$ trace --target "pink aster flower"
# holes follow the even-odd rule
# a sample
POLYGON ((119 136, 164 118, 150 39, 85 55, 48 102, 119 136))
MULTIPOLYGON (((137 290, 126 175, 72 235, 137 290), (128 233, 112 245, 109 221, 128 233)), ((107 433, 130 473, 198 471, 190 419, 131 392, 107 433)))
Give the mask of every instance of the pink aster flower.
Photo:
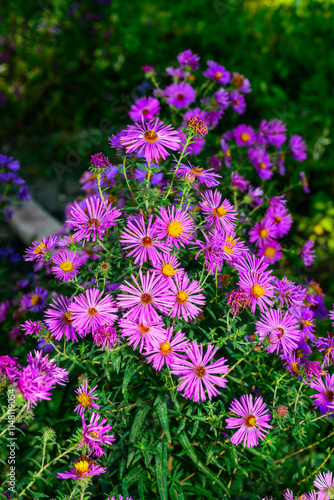
POLYGON ((232 76, 231 80, 231 84, 242 92, 245 93, 249 93, 252 91, 251 86, 249 79, 244 77, 244 75, 237 73, 233 73, 232 76))
POLYGON ((73 319, 73 315, 70 311, 71 301, 66 297, 60 295, 57 299, 53 299, 53 303, 49 304, 50 308, 45 311, 45 322, 48 328, 53 335, 56 340, 60 340, 65 334, 66 339, 72 341, 78 341, 77 336, 75 331, 72 325, 73 319))
POLYGON ((307 158, 307 154, 306 151, 307 147, 305 141, 298 135, 293 135, 290 137, 289 148, 292 155, 296 160, 301 162, 305 160, 307 158))
POLYGON ((312 398, 314 398, 313 405, 320 410, 321 414, 325 414, 328 412, 334 412, 334 374, 331 375, 325 372, 324 378, 318 377, 317 380, 311 381, 310 386, 313 389, 317 391, 317 393, 310 396, 312 398))
POLYGON ((309 494, 304 493, 300 498, 300 500, 331 500, 331 495, 329 494, 325 491, 317 491, 313 490, 308 493, 309 494))
POLYGON ((174 334, 173 327, 170 327, 165 331, 162 339, 156 339, 152 340, 151 345, 147 345, 145 354, 147 363, 153 362, 153 368, 158 371, 160 371, 164 365, 171 366, 180 359, 180 358, 189 344, 189 342, 186 338, 184 333, 178 332, 174 334))
POLYGON ((203 74, 206 78, 211 79, 222 84, 227 84, 230 82, 231 76, 230 72, 227 71, 224 66, 223 66, 219 64, 214 61, 207 61, 207 65, 208 67, 203 73, 203 74))
POLYGON ((195 222, 182 208, 176 208, 173 206, 166 208, 161 208, 159 217, 157 216, 156 222, 160 232, 159 237, 167 237, 167 244, 170 246, 174 245, 176 248, 183 247, 192 240, 192 234, 194 231, 195 222))
POLYGON ((230 98, 230 93, 223 87, 222 86, 219 90, 214 93, 214 97, 220 109, 224 111, 228 108, 231 101, 230 98))
POLYGON ((18 371, 14 381, 14 385, 18 393, 20 393, 27 402, 27 409, 29 410, 32 406, 36 406, 39 401, 44 400, 51 400, 51 391, 56 384, 52 376, 43 374, 37 369, 29 365, 28 365, 19 372, 18 371))
POLYGON ((307 240, 304 245, 301 251, 301 257, 303 260, 305 266, 309 266, 313 264, 315 257, 315 250, 313 249, 314 245, 314 241, 310 240, 307 240))
POLYGON ((211 363, 210 362, 219 349, 208 343, 206 352, 204 354, 202 342, 198 345, 194 340, 191 345, 185 349, 185 357, 176 359, 172 367, 172 373, 179 376, 179 380, 180 384, 177 391, 184 391, 184 397, 191 399, 196 402, 206 400, 205 388, 210 401, 213 397, 218 396, 221 392, 214 386, 216 385, 225 389, 227 381, 226 378, 219 376, 226 374, 229 369, 225 358, 221 358, 211 363))
POLYGON ((225 232, 221 234, 221 239, 218 244, 220 248, 223 258, 230 262, 231 266, 232 265, 237 262, 248 250, 245 246, 244 242, 237 238, 236 239, 236 234, 233 230, 232 232, 226 233, 225 232))
POLYGON ((125 250, 130 250, 126 255, 134 257, 134 264, 139 263, 141 265, 148 260, 155 264, 160 252, 168 252, 170 249, 166 242, 161 241, 162 237, 161 233, 159 230, 157 222, 153 222, 153 216, 150 214, 147 224, 147 229, 145 219, 142 217, 136 220, 135 223, 128 222, 126 227, 123 228, 120 240, 125 246, 125 250))
POLYGON ((179 108, 187 107, 195 101, 196 96, 196 92, 192 86, 188 83, 182 82, 174 83, 165 88, 166 102, 169 104, 179 108))
POLYGON ((254 402, 253 402, 253 395, 242 395, 239 402, 236 398, 230 405, 230 411, 239 416, 226 419, 227 424, 225 428, 239 428, 237 432, 231 437, 231 442, 238 446, 243 440, 243 446, 249 448, 259 445, 259 440, 264 440, 268 431, 272 426, 268 423, 271 418, 268 412, 269 411, 266 405, 263 401, 262 397, 255 397, 254 402))
POLYGON ((158 119, 147 122, 137 123, 134 125, 129 125, 121 138, 122 143, 125 145, 127 154, 137 150, 138 155, 143 152, 147 162, 163 160, 170 154, 166 149, 178 150, 180 141, 177 131, 170 125, 167 126, 157 118, 158 119))
POLYGON ((39 261, 43 259, 46 253, 50 252, 58 243, 58 238, 52 235, 47 238, 43 237, 40 242, 34 241, 31 246, 27 248, 26 252, 24 256, 24 260, 29 261, 39 261))
POLYGON ((297 348, 300 336, 300 332, 297 326, 295 318, 287 312, 284 315, 281 310, 276 310, 272 309, 261 314, 261 319, 255 323, 256 325, 256 332, 260 337, 260 341, 267 340, 268 344, 267 347, 267 351, 271 353, 276 351, 277 355, 281 349, 285 355, 297 348))
POLYGON ((249 181, 235 171, 236 172, 232 172, 231 177, 231 184, 242 192, 245 192, 249 183, 249 181))
POLYGON ((92 453, 96 456, 101 456, 106 454, 102 446, 106 444, 111 445, 116 440, 114 435, 106 435, 112 428, 109 424, 105 425, 108 419, 103 417, 100 423, 99 421, 101 417, 98 413, 92 413, 89 424, 86 424, 84 417, 82 417, 83 428, 82 431, 82 442, 76 448, 82 448, 85 452, 86 448, 89 454, 92 453))
POLYGON ((274 223, 269 220, 265 218, 260 223, 256 223, 253 228, 249 232, 249 240, 251 243, 255 243, 256 246, 261 247, 270 243, 275 237, 276 233, 274 223))
POLYGON ((108 295, 103 296, 103 292, 93 288, 86 290, 86 292, 73 297, 73 302, 69 305, 70 311, 73 315, 72 320, 72 324, 74 329, 85 333, 105 324, 112 324, 118 317, 114 314, 117 310, 114 300, 108 295))
POLYGON ((129 115, 132 121, 137 122, 142 122, 142 120, 147 120, 145 121, 151 120, 159 113, 160 109, 160 103, 158 99, 150 97, 143 96, 135 101, 135 103, 130 107, 129 115))
POLYGON ((104 325, 96 327, 92 332, 93 338, 94 343, 99 347, 103 349, 112 349, 117 345, 122 343, 116 330, 116 328, 110 325, 104 325))
POLYGON ((195 258, 196 260, 200 254, 204 254, 205 258, 205 267, 213 273, 221 271, 223 265, 224 259, 222 248, 222 241, 223 235, 219 231, 215 230, 206 235, 203 231, 204 242, 200 240, 195 240, 195 245, 200 248, 195 258))
POLYGON ((248 152, 248 156, 255 169, 259 175, 261 179, 265 180, 270 179, 273 173, 271 169, 273 164, 270 160, 270 156, 268 152, 262 147, 257 146, 249 149, 248 152))
POLYGON ((204 169, 200 167, 195 167, 188 162, 189 165, 181 164, 177 172, 177 176, 184 176, 187 181, 193 182, 197 180, 201 183, 204 183, 207 187, 211 187, 218 186, 220 182, 221 176, 215 173, 213 168, 208 169, 204 169))
POLYGON ((168 281, 176 276, 180 276, 180 275, 184 274, 184 268, 180 268, 180 264, 181 265, 176 256, 169 253, 162 253, 164 254, 159 254, 157 258, 154 263, 152 262, 153 269, 151 271, 154 276, 158 276, 168 281))
POLYGON ((280 238, 289 232, 292 224, 292 215, 287 213, 287 209, 281 205, 274 205, 270 206, 266 214, 265 218, 269 220, 274 224, 275 230, 275 237, 280 238))
POLYGON ((52 256, 51 260, 54 265, 51 268, 52 271, 57 278, 63 281, 67 282, 74 278, 79 272, 82 262, 80 256, 71 250, 66 250, 52 256))
POLYGON ((111 166, 110 161, 102 152, 101 152, 93 155, 91 155, 91 163, 93 167, 97 170, 103 170, 111 166))
POLYGON ((331 337, 329 333, 327 331, 327 338, 325 337, 320 337, 316 338, 313 340, 313 344, 319 352, 321 352, 325 351, 324 353, 324 357, 323 366, 330 366, 333 364, 334 360, 334 337, 331 337))
POLYGON ((278 295, 277 299, 280 307, 286 307, 290 310, 292 307, 301 306, 303 303, 303 292, 302 286, 298 285, 290 281, 285 277, 281 280, 276 277, 273 282, 278 295))
POLYGON ((274 240, 270 240, 272 241, 268 241, 268 243, 261 246, 258 251, 257 254, 258 257, 263 257, 264 262, 265 262, 269 264, 273 264, 281 259, 283 255, 282 250, 282 248, 280 244, 274 240))
POLYGON ((241 93, 236 90, 230 93, 230 97, 231 101, 232 109, 240 115, 244 113, 246 109, 246 105, 245 98, 241 93))
POLYGON ((96 404, 94 400, 98 400, 98 396, 95 392, 97 385, 89 389, 88 388, 88 383, 86 378, 81 384, 79 388, 75 390, 77 401, 78 399, 78 404, 74 410, 78 415, 84 415, 85 410, 88 409, 92 414, 91 408, 99 410, 100 406, 96 404))
POLYGON ((165 326, 161 319, 151 319, 143 324, 131 319, 126 318, 119 321, 119 326, 123 337, 125 337, 129 344, 132 345, 134 351, 139 345, 139 352, 142 353, 145 348, 147 349, 151 347, 154 342, 163 342, 166 334, 165 326))
POLYGON ((251 146, 255 141, 255 133, 252 127, 244 124, 241 124, 235 128, 233 132, 234 136, 235 139, 238 146, 251 146))
POLYGON ((116 225, 116 219, 120 216, 121 212, 117 208, 112 208, 107 199, 102 200, 96 197, 92 197, 85 200, 86 208, 86 212, 76 203, 74 207, 71 211, 71 219, 65 222, 71 223, 76 230, 74 236, 78 241, 85 240, 89 241, 91 238, 94 243, 97 238, 102 238, 102 235, 107 231, 109 227, 116 225))
POLYGON ((263 191, 260 187, 254 188, 251 184, 248 188, 248 192, 246 197, 247 199, 247 204, 251 205, 255 207, 261 205, 263 201, 263 191))
POLYGON ((274 304, 271 299, 274 295, 274 289, 272 282, 273 277, 271 275, 272 271, 266 271, 268 264, 263 263, 263 259, 259 259, 253 255, 251 256, 247 253, 243 258, 239 260, 235 267, 236 267, 239 273, 239 279, 238 284, 242 291, 248 294, 251 304, 251 311, 254 312, 257 304, 259 307, 262 313, 274 304))
POLYGON ((23 324, 20 325, 20 327, 24 332, 25 330, 25 335, 34 335, 38 336, 41 331, 43 330, 43 326, 41 322, 37 321, 26 320, 23 324))
POLYGON ((41 287, 36 287, 33 292, 22 296, 21 301, 21 305, 23 310, 27 310, 35 312, 39 312, 43 310, 46 304, 47 294, 48 294, 47 290, 46 290, 41 287))
POLYGON ((191 53, 193 52, 189 49, 188 49, 183 52, 180 53, 177 57, 177 59, 182 69, 189 67, 192 71, 197 71, 200 58, 197 54, 191 53))
POLYGON ((319 489, 318 490, 327 492, 328 494, 334 491, 334 484, 333 473, 331 472, 321 473, 321 472, 316 475, 313 483, 315 488, 319 489))
POLYGON ((213 192, 212 190, 207 190, 201 195, 203 200, 199 203, 204 213, 207 220, 211 225, 215 223, 217 227, 221 226, 225 231, 229 232, 233 231, 235 225, 235 221, 237 214, 235 209, 226 198, 222 203, 222 196, 217 189, 213 192))
POLYGON ((187 322, 191 319, 197 317, 201 310, 198 306, 204 305, 206 300, 204 295, 200 293, 203 289, 199 284, 197 280, 190 281, 186 273, 181 276, 176 276, 175 280, 171 280, 169 284, 173 299, 172 309, 170 313, 170 317, 182 317, 187 322))
POLYGON ((124 314, 131 319, 138 320, 140 324, 148 324, 153 318, 155 321, 159 317, 156 310, 160 311, 166 314, 170 311, 173 303, 173 295, 170 290, 168 284, 163 280, 158 277, 154 277, 151 273, 144 275, 139 270, 139 280, 136 279, 135 276, 131 275, 132 283, 125 280, 124 284, 120 284, 120 290, 125 293, 117 295, 117 301, 118 307, 130 309, 124 314))
MULTIPOLYGON (((224 161, 226 168, 231 168, 232 164, 232 158, 230 148, 228 144, 224 138, 222 138, 220 142, 224 158, 224 161)), ((231 175, 238 175, 237 172, 236 172, 231 175)), ((249 183, 248 181, 245 182, 249 183)))
POLYGON ((106 468, 102 467, 94 460, 90 457, 83 456, 85 457, 80 456, 80 458, 75 462, 73 467, 68 471, 63 472, 65 473, 58 473, 56 478, 63 479, 67 479, 80 480, 84 479, 88 477, 97 476, 105 472, 106 472, 106 468))
POLYGON ((6 355, 0 355, 0 380, 3 378, 2 382, 6 385, 7 379, 11 382, 13 382, 18 376, 22 368, 16 361, 19 358, 11 358, 10 356, 6 355))

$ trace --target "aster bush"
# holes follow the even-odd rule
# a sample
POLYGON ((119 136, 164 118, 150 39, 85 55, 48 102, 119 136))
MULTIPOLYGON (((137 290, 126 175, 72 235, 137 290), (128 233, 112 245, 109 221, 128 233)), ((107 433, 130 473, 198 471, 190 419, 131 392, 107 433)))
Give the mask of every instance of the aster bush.
POLYGON ((307 158, 307 147, 301 136, 291 135, 280 119, 263 119, 256 129, 238 121, 245 111, 252 80, 212 60, 201 66, 200 57, 188 50, 178 55, 176 68, 168 67, 164 85, 158 84, 153 67, 143 66, 144 74, 156 85, 153 94, 135 101, 128 114, 132 123, 109 139, 112 160, 97 152, 80 181, 86 196, 68 205, 63 232, 32 243, 23 257, 34 266, 34 278, 4 307, 3 323, 11 306, 26 342, 15 358, 6 353, 0 357, 1 386, 3 405, 1 440, 5 465, 11 429, 7 425, 6 395, 15 395, 18 464, 15 495, 5 479, 1 489, 7 498, 158 498, 165 499, 270 498, 325 500, 334 497, 331 456, 332 418, 334 412, 333 337, 327 332, 325 295, 318 283, 307 278, 307 270, 316 260, 313 240, 297 247, 291 243, 292 218, 287 201, 293 189, 310 190, 299 164, 307 158), (237 123, 232 130, 224 130, 224 115, 230 113, 237 123))

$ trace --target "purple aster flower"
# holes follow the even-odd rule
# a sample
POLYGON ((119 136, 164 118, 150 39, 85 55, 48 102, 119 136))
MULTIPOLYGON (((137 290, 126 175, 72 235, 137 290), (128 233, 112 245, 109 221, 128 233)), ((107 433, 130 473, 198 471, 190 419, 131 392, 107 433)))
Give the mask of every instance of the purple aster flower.
POLYGON ((53 377, 48 375, 42 375, 39 370, 29 365, 27 365, 17 376, 16 380, 14 381, 14 385, 18 392, 21 393, 24 398, 28 403, 26 408, 29 410, 31 406, 35 406, 41 400, 51 400, 51 389, 53 389, 55 385, 55 381, 53 377))
POLYGON ((268 263, 269 264, 274 264, 281 259, 283 255, 282 248, 280 244, 274 240, 272 240, 267 243, 261 246, 258 251, 257 254, 258 257, 263 257, 264 262, 268 263))
POLYGON ((78 415, 84 415, 86 408, 92 413, 91 408, 98 409, 101 407, 93 400, 98 400, 98 396, 95 392, 97 385, 93 387, 88 390, 88 383, 86 378, 81 384, 79 388, 75 390, 77 401, 78 399, 78 404, 74 410, 78 415))
POLYGON ((248 156, 258 174, 259 174, 260 178, 265 180, 270 179, 273 173, 271 169, 272 163, 270 160, 270 156, 268 152, 261 147, 257 146, 249 149, 248 152, 248 156))
POLYGON ((123 142, 122 141, 122 136, 124 135, 125 131, 124 131, 117 134, 114 134, 109 137, 108 140, 110 147, 118 150, 122 150, 125 149, 125 146, 123 142))
POLYGON ((334 337, 329 336, 331 335, 327 331, 327 338, 325 337, 321 337, 313 339, 313 344, 319 352, 321 352, 325 351, 324 353, 324 357, 323 366, 329 366, 333 364, 334 360, 334 337))
POLYGON ((117 295, 117 301, 118 307, 129 308, 124 316, 134 320, 138 320, 140 324, 148 324, 152 319, 157 320, 159 317, 156 311, 157 310, 167 314, 171 309, 173 302, 173 295, 169 289, 168 285, 165 280, 161 280, 159 277, 155 277, 151 274, 144 275, 139 270, 139 280, 136 279, 135 276, 131 275, 133 284, 125 280, 120 286, 120 290, 125 293, 117 295))
POLYGON ((312 398, 314 398, 313 405, 320 410, 321 414, 325 414, 328 412, 334 412, 334 374, 331 375, 325 372, 324 379, 320 377, 310 383, 311 388, 317 391, 317 393, 310 396, 312 398))
POLYGON ((333 492, 334 490, 334 484, 333 473, 331 472, 321 473, 321 472, 316 475, 313 483, 315 488, 319 489, 318 490, 327 492, 329 494, 333 492))
POLYGON ((274 205, 269 207, 266 214, 265 218, 273 223, 275 227, 275 237, 280 238, 289 232, 292 224, 292 215, 287 213, 287 209, 283 206, 279 205, 274 205))
POLYGON ((171 366, 178 361, 190 343, 186 338, 184 333, 178 332, 174 335, 173 326, 164 332, 163 338, 159 339, 152 339, 151 343, 147 345, 145 354, 147 363, 153 362, 153 368, 158 371, 160 371, 164 365, 171 366))
POLYGON ((29 310, 35 312, 39 312, 43 310, 46 304, 47 294, 48 294, 47 290, 46 290, 41 287, 36 287, 33 292, 22 296, 21 303, 23 310, 29 310))
POLYGON ((39 371, 41 375, 45 375, 52 378, 54 384, 66 385, 69 381, 68 376, 68 371, 65 369, 59 367, 53 359, 49 360, 49 355, 47 354, 43 357, 43 350, 35 350, 33 355, 31 352, 27 354, 28 361, 28 365, 35 370, 39 371))
POLYGON ((171 280, 169 284, 173 299, 172 305, 172 309, 170 313, 170 317, 182 317, 187 322, 191 319, 197 317, 201 310, 198 306, 201 306, 205 304, 205 296, 200 292, 204 289, 199 284, 197 280, 190 281, 186 273, 181 276, 175 276, 175 280, 171 280))
POLYGON ((0 173, 0 182, 7 182, 13 184, 20 185, 25 184, 25 183, 24 179, 20 178, 15 172, 2 172, 4 173, 0 173))
POLYGON ((309 338, 312 342, 315 338, 314 331, 315 328, 313 315, 311 311, 308 307, 302 307, 298 306, 291 311, 297 320, 300 326, 301 330, 301 335, 304 340, 308 340, 309 338))
POLYGON ((115 327, 108 325, 97 326, 92 332, 93 338, 94 343, 99 347, 103 349, 112 349, 117 345, 122 343, 118 334, 115 327))
POLYGON ((26 320, 23 324, 19 325, 24 332, 25 330, 25 335, 34 335, 39 336, 39 333, 43 330, 43 326, 41 322, 37 321, 26 320))
POLYGON ((231 173, 231 184, 242 192, 245 192, 249 183, 249 181, 247 180, 236 171, 231 173))
POLYGON ((244 75, 237 73, 233 73, 232 76, 231 80, 231 84, 242 92, 245 93, 249 93, 252 91, 249 79, 245 78, 244 75))
POLYGON ((40 242, 34 241, 30 247, 26 251, 24 258, 25 261, 39 261, 43 259, 46 253, 51 251, 57 244, 59 239, 52 235, 46 239, 44 236, 40 242))
POLYGON ((205 215, 206 219, 211 225, 215 223, 217 227, 221 226, 225 231, 229 232, 233 231, 235 225, 235 221, 237 214, 235 209, 226 198, 222 203, 222 196, 217 189, 213 192, 212 190, 208 190, 201 194, 203 201, 199 202, 200 205, 205 215))
POLYGON ((317 491, 313 490, 307 494, 305 493, 302 495, 301 500, 310 500, 331 500, 331 496, 329 493, 328 495, 326 491, 317 491))
POLYGON ((278 151, 277 162, 277 166, 278 172, 282 177, 285 173, 285 153, 278 151))
POLYGON ((186 180, 192 182, 197 180, 201 183, 203 183, 208 187, 212 187, 220 185, 220 180, 223 177, 217 174, 216 174, 212 168, 206 170, 198 166, 194 167, 189 161, 188 166, 181 163, 177 173, 178 177, 184 176, 186 180))
POLYGON ((103 417, 100 423, 99 421, 101 417, 98 413, 92 413, 89 424, 86 424, 84 417, 82 417, 83 428, 82 433, 82 441, 77 448, 82 448, 85 452, 86 448, 89 454, 92 453, 96 456, 107 455, 102 447, 104 444, 111 445, 116 440, 114 435, 106 435, 112 428, 109 424, 105 425, 108 419, 103 417))
POLYGON ((236 237, 236 233, 233 231, 229 233, 220 233, 221 239, 216 243, 220 248, 221 254, 223 258, 230 262, 231 265, 233 265, 249 250, 245 246, 244 242, 237 238, 236 237))
POLYGON ((19 190, 17 194, 17 197, 19 201, 30 201, 31 199, 31 195, 27 187, 27 186, 23 185, 19 190))
POLYGON ((152 75, 155 71, 155 68, 149 65, 144 65, 141 69, 145 74, 146 77, 150 76, 151 73, 152 75))
POLYGON ((280 148, 286 140, 286 126, 280 119, 275 119, 268 122, 265 120, 261 121, 260 129, 257 135, 257 140, 260 145, 271 145, 280 148))
POLYGON ((174 106, 178 108, 182 108, 187 107, 195 101, 196 96, 196 92, 192 86, 188 83, 182 82, 174 83, 165 88, 166 102, 169 104, 174 106))
POLYGON ((7 315, 8 310, 10 306, 10 303, 8 299, 0 304, 0 322, 3 322, 5 319, 7 315))
POLYGON ((142 353, 144 349, 148 350, 152 346, 154 342, 163 342, 166 334, 165 326, 161 319, 162 318, 155 319, 151 319, 143 324, 133 320, 125 318, 119 321, 119 326, 121 330, 122 336, 126 337, 129 345, 132 345, 134 351, 139 346, 139 352, 142 353))
POLYGON ((265 218, 260 222, 255 224, 253 228, 249 232, 249 240, 251 243, 255 243, 256 246, 262 248, 260 247, 266 246, 271 243, 271 241, 275 238, 276 234, 276 229, 274 223, 269 220, 265 218))
POLYGON ((274 304, 271 299, 274 295, 274 289, 272 282, 273 277, 271 275, 272 271, 266 271, 268 264, 263 262, 263 258, 259 259, 253 255, 252 256, 247 253, 238 262, 235 266, 239 273, 239 279, 238 284, 242 291, 248 294, 251 304, 251 311, 254 312, 257 304, 259 307, 262 313, 274 304))
POLYGON ((250 301, 248 295, 244 292, 240 290, 232 290, 227 296, 228 300, 228 304, 231 308, 233 314, 236 315, 240 312, 244 310, 250 303, 250 301))
POLYGON ((313 249, 314 245, 314 241, 310 240, 307 240, 304 245, 301 251, 301 257, 303 260, 305 266, 309 266, 313 264, 315 257, 315 250, 313 249))
POLYGON ((200 58, 197 54, 191 53, 193 52, 189 49, 185 50, 185 51, 180 53, 177 57, 177 59, 182 69, 189 67, 194 71, 197 71, 200 58))
POLYGON ((125 255, 134 258, 134 262, 136 265, 139 261, 140 266, 147 261, 155 263, 160 252, 168 252, 170 249, 166 242, 161 241, 162 237, 161 232, 156 221, 153 224, 153 216, 150 214, 147 224, 147 229, 145 219, 142 217, 134 222, 136 223, 128 222, 126 227, 122 231, 120 239, 121 243, 125 245, 125 249, 130 251, 125 255))
POLYGON ((0 380, 1 380, 3 376, 3 381, 5 385, 7 381, 7 379, 11 382, 12 382, 16 379, 22 368, 21 367, 16 361, 19 358, 11 358, 10 356, 6 355, 0 355, 0 380))
POLYGON ((300 172, 300 177, 303 189, 306 194, 309 194, 311 192, 309 188, 309 185, 308 180, 304 172, 300 172))
POLYGON ((154 263, 152 261, 152 268, 151 273, 155 276, 162 278, 168 281, 176 276, 181 276, 184 272, 184 268, 180 268, 180 264, 176 256, 168 253, 164 253, 158 255, 154 263))
POLYGON ((286 307, 289 309, 293 307, 300 306, 303 304, 303 297, 302 286, 296 285, 285 277, 280 281, 276 276, 273 282, 274 286, 278 293, 277 299, 280 307, 286 307))
POLYGON ((194 220, 181 208, 176 208, 174 206, 166 208, 161 208, 160 213, 156 220, 157 226, 160 232, 159 237, 167 237, 167 245, 171 246, 174 245, 177 249, 181 246, 183 247, 191 241, 194 230, 194 220))
POLYGON ((129 112, 129 115, 132 121, 137 122, 142 122, 143 119, 147 121, 151 120, 159 113, 160 109, 160 103, 157 98, 143 96, 135 101, 135 104, 132 105, 129 112))
POLYGON ((221 392, 214 386, 216 385, 225 389, 227 381, 226 378, 219 376, 226 374, 229 369, 225 358, 221 358, 211 364, 210 362, 219 349, 208 343, 206 352, 204 354, 202 342, 198 345, 194 340, 191 345, 185 349, 185 357, 176 359, 172 367, 172 373, 179 376, 179 383, 178 391, 184 391, 184 397, 191 399, 196 402, 206 400, 205 388, 210 401, 213 397, 218 396, 221 392))
POLYGON ((211 79, 222 84, 227 84, 229 83, 231 78, 231 74, 225 69, 225 67, 213 61, 207 61, 207 65, 208 67, 204 73, 203 74, 206 78, 211 79))
POLYGON ((167 126, 157 118, 158 119, 147 122, 142 121, 142 124, 129 125, 126 130, 126 133, 123 132, 121 139, 126 148, 126 152, 130 153, 138 149, 138 154, 143 152, 147 162, 156 161, 154 162, 159 162, 160 157, 163 161, 170 154, 166 149, 178 150, 180 141, 177 131, 170 125, 167 126))
POLYGON ((254 188, 251 184, 248 188, 247 199, 247 204, 255 206, 255 207, 262 204, 263 200, 262 195, 263 197, 263 191, 260 187, 254 188))
POLYGON ((226 110, 229 106, 230 102, 230 95, 228 91, 223 87, 221 87, 218 91, 214 93, 214 97, 216 101, 219 106, 220 110, 226 110))
POLYGON ((58 298, 53 300, 53 302, 49 304, 50 308, 45 311, 45 322, 48 328, 52 333, 56 340, 60 340, 64 335, 67 340, 73 341, 77 341, 77 335, 72 325, 73 321, 73 313, 69 311, 72 301, 65 297, 60 295, 58 298))
POLYGON ((195 240, 195 245, 200 248, 195 258, 196 260, 200 254, 204 253, 205 259, 205 267, 213 273, 221 271, 223 263, 222 238, 224 233, 220 234, 218 230, 214 230, 207 235, 203 231, 204 242, 200 240, 195 240))
POLYGON ((246 104, 244 96, 239 91, 235 90, 230 93, 230 97, 232 108, 234 111, 241 115, 245 112, 246 108, 246 104))
MULTIPOLYGON (((197 137, 193 136, 191 142, 188 146, 186 150, 186 152, 190 155, 196 155, 200 154, 202 150, 206 143, 205 139, 202 137, 197 137)), ((180 141, 179 149, 180 153, 182 151, 187 138, 187 134, 182 134, 180 128, 179 133, 179 135, 180 141)))
POLYGON ((243 442, 243 447, 251 448, 258 445, 260 440, 264 440, 268 431, 272 426, 268 423, 271 419, 268 408, 261 397, 255 397, 254 402, 253 401, 253 396, 247 394, 240 397, 240 403, 236 398, 230 405, 230 411, 239 417, 231 417, 225 420, 227 423, 226 428, 238 429, 236 433, 231 437, 231 442, 237 445, 243 442))
POLYGON ((13 157, 7 157, 6 155, 2 154, 0 154, 0 166, 7 168, 12 171, 18 171, 20 168, 20 164, 18 160, 14 160, 13 157))
POLYGON ((171 67, 167 67, 166 70, 167 74, 168 74, 176 79, 182 79, 186 77, 186 72, 181 68, 180 67, 176 68, 171 67))
POLYGON ((290 137, 289 148, 291 153, 294 159, 301 162, 305 160, 307 157, 306 149, 307 149, 305 141, 298 135, 293 135, 290 137))
POLYGON ((102 467, 95 461, 89 457, 84 457, 83 459, 79 459, 74 463, 74 467, 71 468, 69 472, 65 471, 64 473, 58 473, 57 476, 58 479, 71 479, 76 480, 80 479, 80 480, 84 479, 88 477, 96 476, 106 472, 106 468, 102 467))
POLYGON ((244 124, 241 124, 235 128, 233 132, 235 140, 238 146, 251 146, 255 141, 255 133, 252 127, 244 124))
POLYGON ((117 312, 116 304, 110 295, 103 295, 103 292, 93 288, 86 290, 86 292, 73 297, 73 301, 69 306, 70 311, 73 315, 72 320, 72 324, 74 329, 85 333, 105 324, 112 324, 118 317, 113 313, 117 312))
POLYGON ((283 314, 281 310, 276 310, 272 309, 261 314, 261 319, 255 323, 256 325, 256 333, 260 335, 260 342, 265 340, 268 342, 267 351, 271 353, 275 351, 277 355, 281 349, 286 356, 293 350, 297 348, 300 335, 300 332, 297 326, 295 317, 288 313, 283 314))
POLYGON ((219 157, 217 156, 213 156, 209 158, 209 162, 211 166, 215 171, 219 171, 221 169, 222 165, 222 163, 219 157))
POLYGON ((220 142, 223 153, 224 159, 224 161, 226 168, 231 168, 232 164, 232 161, 231 152, 228 144, 224 138, 222 138, 220 142))
POLYGON ((90 156, 92 157, 91 158, 91 163, 94 168, 98 170, 101 169, 105 169, 109 167, 111 165, 109 159, 101 152, 90 156))
POLYGON ((76 277, 82 264, 82 261, 78 254, 71 250, 66 250, 52 256, 51 260, 54 265, 51 268, 52 271, 57 278, 63 281, 67 282, 71 280, 76 277))
POLYGON ((102 240, 102 235, 107 231, 109 227, 116 225, 116 219, 122 214, 119 210, 110 206, 107 199, 102 200, 96 197, 92 197, 85 200, 86 207, 86 211, 84 211, 77 202, 71 212, 71 219, 65 222, 71 223, 76 230, 74 236, 78 241, 85 240, 89 241, 91 238, 94 243, 98 237, 102 240))

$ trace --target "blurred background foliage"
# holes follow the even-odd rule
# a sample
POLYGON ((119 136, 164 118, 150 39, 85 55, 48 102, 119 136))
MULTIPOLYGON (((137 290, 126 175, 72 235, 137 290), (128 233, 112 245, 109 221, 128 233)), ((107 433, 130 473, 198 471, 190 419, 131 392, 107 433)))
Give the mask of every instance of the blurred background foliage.
MULTIPOLYGON (((309 158, 303 165, 310 182, 311 193, 307 199, 301 189, 289 195, 290 210, 295 214, 295 229, 304 236, 316 240, 320 264, 311 271, 312 277, 322 284, 327 292, 334 292, 334 284, 330 278, 334 268, 334 227, 332 122, 334 114, 334 1, 248 0, 193 0, 186 2, 167 0, 50 0, 6 0, 0 3, 0 76, 1 150, 20 159, 25 177, 35 196, 54 213, 60 217, 64 204, 78 194, 78 178, 88 165, 90 154, 100 151, 110 154, 106 139, 112 131, 125 126, 128 121, 128 110, 133 99, 151 90, 144 78, 140 67, 147 63, 156 67, 159 79, 167 66, 176 65, 176 55, 189 47, 201 56, 203 67, 205 59, 213 59, 223 64, 231 71, 237 71, 249 77, 254 91, 247 98, 248 109, 241 120, 257 126, 261 119, 281 118, 286 122, 290 133, 300 133, 309 145, 309 158)), ((235 125, 233 119, 227 116, 223 121, 222 131, 235 125)), ((164 76, 160 84, 168 85, 164 76)), ((287 167, 287 175, 293 174, 287 167)))

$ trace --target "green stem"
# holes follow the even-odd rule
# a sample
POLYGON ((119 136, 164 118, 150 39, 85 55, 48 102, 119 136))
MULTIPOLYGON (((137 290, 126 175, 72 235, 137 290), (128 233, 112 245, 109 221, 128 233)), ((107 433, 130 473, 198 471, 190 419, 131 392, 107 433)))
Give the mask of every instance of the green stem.
POLYGON ((303 379, 300 384, 300 385, 296 398, 294 406, 294 412, 293 421, 293 425, 295 424, 296 414, 297 405, 301 390, 304 383, 303 379))
POLYGON ((126 160, 127 156, 125 154, 123 161, 123 171, 125 180, 128 188, 132 197, 136 203, 137 205, 138 203, 133 192, 129 183, 129 181, 126 174, 126 160))
POLYGON ((101 173, 98 173, 97 175, 98 187, 100 195, 102 200, 104 200, 103 192, 102 191, 100 182, 101 180, 101 173))
POLYGON ((164 201, 168 197, 171 191, 175 178, 177 172, 179 168, 181 161, 192 138, 192 136, 187 136, 187 138, 185 144, 181 153, 173 175, 172 180, 166 195, 165 194, 164 201))
MULTIPOLYGON (((20 411, 15 418, 13 422, 13 423, 10 424, 13 425, 18 421, 22 414, 26 409, 27 405, 25 404, 21 409, 20 411)), ((0 437, 2 437, 8 430, 9 426, 8 424, 2 432, 1 431, 0 437)))

